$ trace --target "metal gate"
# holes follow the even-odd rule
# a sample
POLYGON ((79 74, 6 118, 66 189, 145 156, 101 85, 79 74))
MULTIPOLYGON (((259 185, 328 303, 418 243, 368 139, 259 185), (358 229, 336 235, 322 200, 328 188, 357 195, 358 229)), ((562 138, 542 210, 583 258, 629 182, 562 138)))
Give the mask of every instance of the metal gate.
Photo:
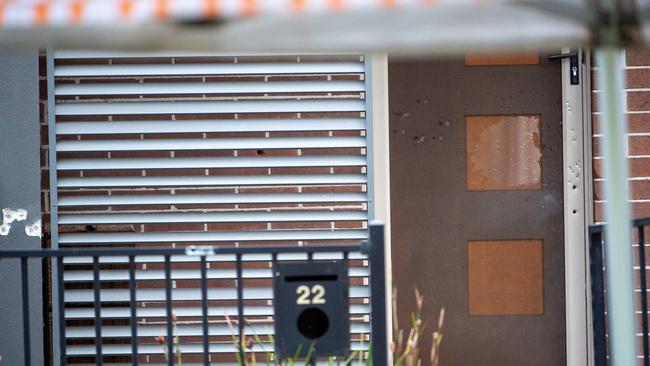
POLYGON ((369 271, 350 266, 350 308, 353 314, 375 314, 364 320, 351 322, 351 334, 372 333, 371 340, 353 337, 352 349, 364 359, 371 357, 375 365, 386 365, 387 338, 386 333, 384 238, 383 226, 372 226, 370 241, 354 245, 326 245, 303 247, 290 246, 222 247, 210 246, 163 249, 72 249, 46 250, 0 250, 0 265, 20 258, 24 349, 25 365, 31 365, 30 332, 29 267, 51 260, 60 268, 73 263, 89 264, 87 271, 75 274, 92 284, 89 290, 67 290, 65 285, 75 277, 67 271, 59 271, 54 281, 58 289, 53 302, 66 311, 58 313, 59 327, 53 330, 59 335, 60 356, 55 362, 60 365, 83 363, 101 365, 121 354, 131 365, 150 364, 149 355, 164 355, 164 363, 170 366, 183 363, 208 365, 228 360, 230 364, 247 365, 257 356, 261 363, 270 362, 274 350, 273 327, 268 325, 273 319, 273 314, 268 307, 250 304, 251 299, 272 299, 272 293, 265 288, 245 286, 246 281, 254 277, 272 277, 272 267, 283 261, 314 263, 336 259, 346 261, 351 266, 355 261, 370 259, 369 271), (137 282, 148 278, 151 274, 135 268, 141 263, 156 261, 163 263, 162 279, 164 291, 161 305, 151 310, 156 314, 146 314, 139 304, 153 295, 137 288, 137 282), (199 288, 190 290, 174 288, 173 282, 195 271, 200 282, 199 288), (211 288, 208 281, 222 277, 226 273, 237 280, 234 288, 211 288), (116 290, 104 288, 105 283, 115 281, 116 276, 128 283, 127 288, 116 290), (86 317, 93 319, 91 328, 71 325, 83 311, 86 317), (257 271, 246 267, 254 261, 271 261, 271 268, 257 271), (371 289, 356 285, 353 278, 368 277, 372 280, 371 289), (106 264, 126 263, 126 271, 105 271, 106 264), (180 297, 199 303, 197 308, 178 305, 180 297), (106 326, 105 319, 123 319, 123 326, 106 326), (182 262, 193 264, 194 269, 173 269, 173 265, 182 262), (106 302, 126 304, 127 309, 105 307, 106 302), (149 324, 142 324, 139 320, 146 316, 153 319, 149 324), (76 309, 70 304, 86 304, 88 308, 76 309), (370 298, 370 304, 354 301, 360 298, 370 298), (120 339, 120 344, 107 342, 107 339, 120 339), (234 263, 234 268, 224 268, 224 263, 234 263), (370 356, 364 353, 372 348, 377 351, 370 356), (222 356, 234 353, 234 360, 222 356), (80 363, 80 356, 89 356, 80 363), (218 265, 210 268, 210 263, 218 265))

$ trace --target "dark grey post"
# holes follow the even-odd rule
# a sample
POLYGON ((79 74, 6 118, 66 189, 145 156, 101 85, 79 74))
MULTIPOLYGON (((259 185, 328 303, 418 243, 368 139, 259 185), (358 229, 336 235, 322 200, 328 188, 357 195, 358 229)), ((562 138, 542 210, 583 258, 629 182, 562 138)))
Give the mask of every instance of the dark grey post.
POLYGON ((592 303, 593 327, 594 361, 594 366, 607 366, 606 324, 605 307, 604 282, 603 269, 603 236, 602 227, 590 227, 590 269, 591 281, 592 303))
POLYGON ((372 224, 369 229, 370 238, 368 252, 370 271, 370 285, 371 295, 370 302, 371 312, 370 316, 371 326, 371 330, 372 366, 388 366, 388 353, 389 351, 387 333, 387 311, 386 280, 386 268, 384 246, 384 226, 372 224))
MULTIPOLYGON (((28 212, 25 220, 11 222, 8 235, 0 235, 0 250, 15 249, 41 249, 41 238, 27 235, 24 227, 41 219, 40 178, 40 160, 38 70, 38 51, 31 52, 0 52, 0 208, 23 209, 28 212)), ((29 316, 24 318, 22 311, 21 261, 4 259, 0 263, 0 329, 7 332, 0 337, 0 365, 25 365, 26 361, 23 353, 25 349, 29 349, 32 365, 43 365, 42 268, 40 259, 33 259, 25 266, 28 270, 26 281, 29 303, 29 316), (29 321, 30 347, 25 347, 22 323, 25 318, 29 321)))

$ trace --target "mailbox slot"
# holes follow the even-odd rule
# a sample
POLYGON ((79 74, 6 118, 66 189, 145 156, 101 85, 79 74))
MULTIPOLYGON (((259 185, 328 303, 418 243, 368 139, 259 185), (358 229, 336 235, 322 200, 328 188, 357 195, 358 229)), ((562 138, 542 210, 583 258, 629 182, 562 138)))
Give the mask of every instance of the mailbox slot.
POLYGON ((310 350, 314 358, 329 356, 348 356, 350 347, 349 302, 349 290, 347 261, 327 261, 277 262, 274 267, 274 300, 276 353, 280 359, 295 355, 299 349, 303 358, 310 350))

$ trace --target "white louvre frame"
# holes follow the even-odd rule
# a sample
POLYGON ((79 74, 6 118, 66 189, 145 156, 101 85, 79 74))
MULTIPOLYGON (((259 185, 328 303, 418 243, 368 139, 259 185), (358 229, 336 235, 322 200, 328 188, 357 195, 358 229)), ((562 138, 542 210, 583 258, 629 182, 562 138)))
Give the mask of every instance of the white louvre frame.
MULTIPOLYGON (((367 238, 367 222, 372 209, 369 154, 370 126, 368 60, 360 55, 263 56, 179 55, 177 60, 173 54, 100 54, 57 51, 48 55, 52 236, 52 247, 160 246, 289 244, 304 245, 317 242, 355 242, 367 238)), ((93 308, 82 305, 93 299, 93 290, 83 286, 92 280, 91 258, 65 259, 65 301, 64 318, 74 323, 66 325, 67 355, 92 356, 96 349, 82 340, 94 337, 93 308)), ((162 333, 164 309, 159 306, 164 299, 162 256, 137 256, 139 352, 153 364, 159 363, 163 348, 148 341, 162 333)), ((128 280, 127 257, 100 258, 102 333, 103 339, 117 339, 129 336, 129 308, 116 304, 128 299, 128 290, 119 287, 128 280)), ((268 327, 272 313, 269 256, 244 256, 243 278, 254 284, 244 288, 244 315, 263 318, 262 325, 246 331, 263 335, 272 334, 273 327, 268 327)), ((188 323, 178 325, 179 336, 200 337, 201 327, 191 322, 202 313, 199 305, 190 304, 201 295, 196 284, 187 286, 201 277, 194 257, 172 257, 174 312, 188 323)), ((350 271, 351 329, 353 349, 362 349, 368 332, 367 269, 364 256, 352 254, 350 271)), ((207 298, 224 304, 211 303, 207 311, 211 317, 237 316, 237 307, 231 304, 237 293, 232 287, 210 287, 207 298)), ((208 280, 235 281, 234 256, 209 256, 208 280)), ((105 356, 129 355, 130 344, 107 344, 102 347, 105 356)), ((228 339, 211 341, 210 354, 232 353, 235 349, 228 339)), ((210 337, 229 337, 232 331, 222 322, 210 325, 210 337)), ((201 346, 190 342, 181 346, 184 355, 203 352, 201 346)))

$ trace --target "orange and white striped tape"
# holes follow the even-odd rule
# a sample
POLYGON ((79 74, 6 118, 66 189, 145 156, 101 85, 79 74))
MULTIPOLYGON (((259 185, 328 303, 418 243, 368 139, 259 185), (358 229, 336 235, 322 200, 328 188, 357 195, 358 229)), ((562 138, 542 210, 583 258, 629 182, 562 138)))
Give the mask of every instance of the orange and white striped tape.
POLYGON ((43 26, 68 26, 72 25, 103 26, 126 23, 140 23, 176 20, 230 19, 254 16, 275 15, 291 15, 327 13, 345 11, 359 11, 377 9, 391 9, 402 7, 434 6, 443 3, 483 3, 487 0, 0 0, 0 28, 19 28, 43 26))

